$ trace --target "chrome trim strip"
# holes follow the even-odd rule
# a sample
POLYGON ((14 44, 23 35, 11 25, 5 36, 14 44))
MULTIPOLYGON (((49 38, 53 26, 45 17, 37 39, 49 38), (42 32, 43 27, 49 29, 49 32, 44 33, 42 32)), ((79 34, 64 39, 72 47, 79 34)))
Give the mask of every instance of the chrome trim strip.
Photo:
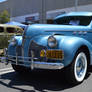
POLYGON ((31 68, 33 71, 34 65, 34 54, 32 50, 31 52, 32 57, 31 62, 31 68))
MULTIPOLYGON (((63 30, 65 31, 59 30, 47 30, 44 32, 79 32, 81 31, 79 30, 75 30, 77 31, 71 30, 63 30)), ((81 32, 92 32, 92 31, 88 30, 84 30, 82 31, 81 32)), ((62 34, 61 33, 61 35, 62 35, 62 34)))

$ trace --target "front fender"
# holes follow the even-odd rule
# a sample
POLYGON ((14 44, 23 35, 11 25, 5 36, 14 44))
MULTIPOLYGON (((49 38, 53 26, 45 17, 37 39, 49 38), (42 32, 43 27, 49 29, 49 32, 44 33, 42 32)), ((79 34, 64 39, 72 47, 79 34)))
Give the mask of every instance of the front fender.
MULTIPOLYGON (((64 60, 63 58, 62 62, 64 65, 65 66, 69 66, 67 65, 71 64, 71 62, 72 62, 77 51, 81 46, 87 46, 89 50, 90 54, 90 59, 91 59, 91 55, 92 47, 91 43, 84 39, 79 37, 65 36, 56 35, 55 38, 56 38, 58 42, 58 46, 55 48, 53 49, 59 49, 63 51, 64 53, 64 60)), ((43 35, 41 36, 37 36, 32 39, 33 40, 40 45, 46 46, 48 49, 52 49, 53 48, 49 48, 47 44, 48 37, 51 35, 43 35)), ((91 61, 92 61, 92 60, 89 60, 91 61)))
MULTIPOLYGON (((90 59, 91 59, 91 51, 92 51, 92 46, 91 43, 86 40, 82 38, 79 38, 79 37, 69 37, 68 36, 63 38, 64 38, 60 41, 59 48, 62 49, 64 51, 64 61, 63 62, 65 66, 69 65, 72 62, 77 51, 82 46, 84 45, 84 46, 87 46, 89 50, 90 53, 90 59)), ((91 60, 90 61, 91 61, 91 60)), ((90 63, 91 63, 91 62, 90 63)))

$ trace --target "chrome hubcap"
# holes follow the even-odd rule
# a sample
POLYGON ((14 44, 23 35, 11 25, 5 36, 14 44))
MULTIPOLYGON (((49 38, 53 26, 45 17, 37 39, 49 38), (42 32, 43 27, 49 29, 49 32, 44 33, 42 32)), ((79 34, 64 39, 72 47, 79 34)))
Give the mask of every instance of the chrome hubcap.
POLYGON ((81 56, 77 62, 76 68, 76 72, 78 77, 81 77, 85 69, 85 64, 83 56, 82 58, 81 56))
POLYGON ((76 80, 81 82, 84 78, 86 74, 87 66, 87 59, 85 53, 81 52, 81 54, 80 52, 76 58, 75 65, 74 69, 75 75, 76 80))

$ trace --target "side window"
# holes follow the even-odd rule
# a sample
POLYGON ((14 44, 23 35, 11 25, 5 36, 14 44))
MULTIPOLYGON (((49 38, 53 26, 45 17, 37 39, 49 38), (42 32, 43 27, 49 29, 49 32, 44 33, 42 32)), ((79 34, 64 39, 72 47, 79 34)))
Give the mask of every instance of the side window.
POLYGON ((16 29, 14 28, 9 28, 8 26, 7 31, 9 33, 15 33, 16 31, 16 29))
POLYGON ((80 21, 78 20, 70 20, 69 24, 72 25, 79 25, 80 21))
POLYGON ((4 28, 2 27, 0 27, 0 33, 4 32, 4 28))

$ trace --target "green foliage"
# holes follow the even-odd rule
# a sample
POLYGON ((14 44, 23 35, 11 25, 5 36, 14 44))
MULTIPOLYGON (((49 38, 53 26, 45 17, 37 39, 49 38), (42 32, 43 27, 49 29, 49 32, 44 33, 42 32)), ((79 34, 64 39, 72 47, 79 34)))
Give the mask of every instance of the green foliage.
POLYGON ((4 10, 4 11, 0 13, 0 23, 3 24, 10 21, 10 15, 8 11, 6 10, 4 10))

